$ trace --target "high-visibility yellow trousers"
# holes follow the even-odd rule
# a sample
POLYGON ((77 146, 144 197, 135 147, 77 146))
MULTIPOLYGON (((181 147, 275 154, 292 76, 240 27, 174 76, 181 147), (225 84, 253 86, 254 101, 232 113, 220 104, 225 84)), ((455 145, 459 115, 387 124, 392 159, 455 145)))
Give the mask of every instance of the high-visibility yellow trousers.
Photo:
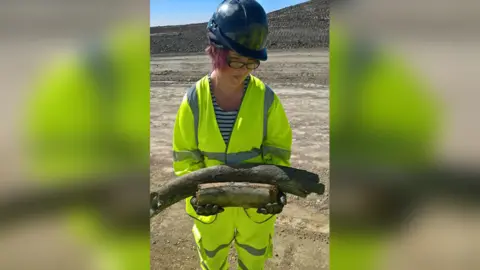
POLYGON ((233 207, 227 207, 224 212, 217 215, 209 216, 200 216, 196 215, 187 198, 187 212, 191 217, 195 218, 192 230, 200 259, 201 268, 205 270, 221 270, 229 268, 228 257, 231 243, 234 242, 238 257, 238 269, 258 270, 262 270, 267 259, 272 257, 273 251, 273 244, 274 226, 276 219, 276 215, 264 215, 256 213, 256 209, 248 209, 233 207))

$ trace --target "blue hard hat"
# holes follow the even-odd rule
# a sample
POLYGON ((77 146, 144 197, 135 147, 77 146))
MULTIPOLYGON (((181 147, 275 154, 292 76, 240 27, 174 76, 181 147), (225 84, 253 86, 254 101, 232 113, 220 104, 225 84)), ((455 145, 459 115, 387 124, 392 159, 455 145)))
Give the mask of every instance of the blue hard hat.
POLYGON ((232 50, 243 56, 252 58, 264 61, 267 60, 267 51, 266 47, 268 32, 268 21, 266 12, 260 4, 254 0, 224 0, 219 6, 209 21, 207 27, 208 34, 207 35, 211 43, 216 47, 225 48, 232 50))

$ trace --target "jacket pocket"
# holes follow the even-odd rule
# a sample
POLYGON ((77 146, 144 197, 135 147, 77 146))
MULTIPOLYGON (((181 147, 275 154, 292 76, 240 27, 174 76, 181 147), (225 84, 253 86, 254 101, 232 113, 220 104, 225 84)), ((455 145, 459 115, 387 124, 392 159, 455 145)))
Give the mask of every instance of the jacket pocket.
POLYGON ((253 222, 259 224, 265 223, 273 219, 275 215, 268 215, 262 214, 255 212, 258 210, 255 208, 243 208, 243 210, 246 216, 253 222))

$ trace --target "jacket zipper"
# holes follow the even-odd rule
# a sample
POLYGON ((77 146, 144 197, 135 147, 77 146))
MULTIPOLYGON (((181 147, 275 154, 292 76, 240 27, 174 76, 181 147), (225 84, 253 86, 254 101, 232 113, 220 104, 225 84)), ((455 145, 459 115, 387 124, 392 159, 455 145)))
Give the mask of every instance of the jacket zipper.
POLYGON ((225 164, 228 164, 228 158, 227 160, 228 154, 229 144, 232 138, 233 133, 237 122, 238 117, 240 113, 241 108, 243 104, 243 96, 242 98, 242 102, 236 116, 229 138, 227 142, 225 151, 224 155, 225 164))
MULTIPOLYGON (((244 93, 242 97, 240 106, 238 111, 233 125, 231 135, 230 133, 229 139, 226 146, 224 160, 225 160, 225 164, 228 164, 228 162, 227 158, 228 154, 229 144, 233 136, 232 136, 234 132, 235 128, 238 118, 239 115, 243 105, 243 100, 247 94, 247 91, 249 87, 251 80, 251 76, 249 79, 249 82, 247 86, 244 90, 244 93)), ((250 76, 249 74, 248 76, 250 76)))

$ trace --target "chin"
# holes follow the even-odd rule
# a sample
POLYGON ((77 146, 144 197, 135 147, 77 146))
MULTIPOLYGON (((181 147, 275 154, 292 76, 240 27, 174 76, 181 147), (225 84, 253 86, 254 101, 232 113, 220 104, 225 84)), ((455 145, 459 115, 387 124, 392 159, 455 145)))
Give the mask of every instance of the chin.
POLYGON ((245 78, 245 76, 243 75, 233 75, 232 77, 234 81, 238 82, 236 83, 242 82, 245 78))

